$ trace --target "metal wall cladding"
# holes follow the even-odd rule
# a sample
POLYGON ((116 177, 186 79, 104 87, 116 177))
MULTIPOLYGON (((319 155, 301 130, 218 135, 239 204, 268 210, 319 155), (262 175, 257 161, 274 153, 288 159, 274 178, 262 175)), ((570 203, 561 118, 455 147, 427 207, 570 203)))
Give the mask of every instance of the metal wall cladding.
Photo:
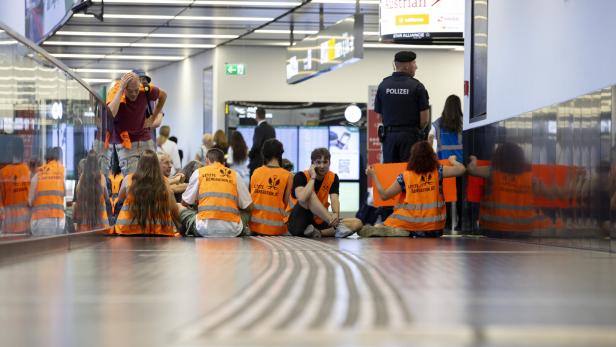
POLYGON ((482 127, 464 131, 465 161, 471 155, 488 162, 482 179, 467 177, 467 194, 474 192, 480 197, 478 202, 465 201, 463 212, 463 231, 494 237, 520 239, 536 243, 616 252, 616 126, 616 87, 610 87, 567 101, 482 127))

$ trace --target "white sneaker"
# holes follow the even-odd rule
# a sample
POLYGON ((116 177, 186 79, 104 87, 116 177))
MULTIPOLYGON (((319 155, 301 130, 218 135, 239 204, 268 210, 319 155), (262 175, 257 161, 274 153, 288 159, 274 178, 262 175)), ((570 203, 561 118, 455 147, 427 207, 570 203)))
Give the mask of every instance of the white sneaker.
POLYGON ((342 223, 338 223, 340 224, 335 228, 335 237, 338 238, 345 238, 353 234, 355 232, 342 223))
POLYGON ((315 228, 311 223, 304 231, 304 236, 308 238, 321 238, 321 234, 319 230, 315 228))

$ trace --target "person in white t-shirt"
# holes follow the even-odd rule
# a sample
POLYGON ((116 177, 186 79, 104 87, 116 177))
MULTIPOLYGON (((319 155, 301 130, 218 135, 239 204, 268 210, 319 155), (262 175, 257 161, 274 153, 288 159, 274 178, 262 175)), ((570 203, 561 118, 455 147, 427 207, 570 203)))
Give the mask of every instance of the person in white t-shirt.
POLYGON ((224 154, 221 150, 214 148, 207 151, 206 156, 206 166, 194 171, 189 180, 188 186, 182 196, 182 202, 180 206, 180 219, 186 234, 205 237, 236 237, 248 233, 247 223, 252 205, 252 200, 248 188, 236 172, 224 166, 224 154), (191 207, 194 205, 198 205, 196 210, 191 207))

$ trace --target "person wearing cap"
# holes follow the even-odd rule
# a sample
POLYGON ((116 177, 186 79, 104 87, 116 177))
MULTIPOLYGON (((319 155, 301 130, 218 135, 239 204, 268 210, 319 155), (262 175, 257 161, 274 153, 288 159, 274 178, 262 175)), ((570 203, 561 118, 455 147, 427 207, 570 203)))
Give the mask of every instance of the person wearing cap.
POLYGON ((395 70, 391 76, 387 77, 379 84, 375 99, 375 110, 379 115, 384 128, 383 151, 383 163, 408 162, 411 147, 417 142, 421 140, 421 130, 427 126, 429 119, 429 98, 427 90, 421 82, 414 78, 417 68, 415 52, 409 51, 401 51, 395 54, 394 61, 395 70))
POLYGON ((167 96, 166 92, 159 88, 142 82, 149 82, 150 78, 141 69, 136 69, 123 75, 110 90, 107 96, 107 104, 110 111, 113 116, 114 130, 111 135, 110 142, 117 152, 122 173, 126 175, 135 171, 141 154, 146 150, 156 150, 152 137, 151 127, 156 127, 162 120, 162 109, 165 103, 167 96), (149 105, 150 101, 158 101, 149 114, 149 105))

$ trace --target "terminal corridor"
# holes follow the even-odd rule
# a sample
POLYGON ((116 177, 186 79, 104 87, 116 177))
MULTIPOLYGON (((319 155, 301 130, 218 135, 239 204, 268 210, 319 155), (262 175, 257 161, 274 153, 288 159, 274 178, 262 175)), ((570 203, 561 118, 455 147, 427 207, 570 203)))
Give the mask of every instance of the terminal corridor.
POLYGON ((314 240, 291 237, 256 237, 233 239, 170 239, 133 237, 109 239, 94 246, 39 257, 0 268, 1 339, 4 345, 93 346, 124 345, 171 346, 218 345, 222 346, 359 345, 400 346, 404 345, 493 346, 583 345, 588 346, 607 346, 616 344, 616 259, 613 254, 478 238, 409 239, 405 238, 373 239, 314 240))

